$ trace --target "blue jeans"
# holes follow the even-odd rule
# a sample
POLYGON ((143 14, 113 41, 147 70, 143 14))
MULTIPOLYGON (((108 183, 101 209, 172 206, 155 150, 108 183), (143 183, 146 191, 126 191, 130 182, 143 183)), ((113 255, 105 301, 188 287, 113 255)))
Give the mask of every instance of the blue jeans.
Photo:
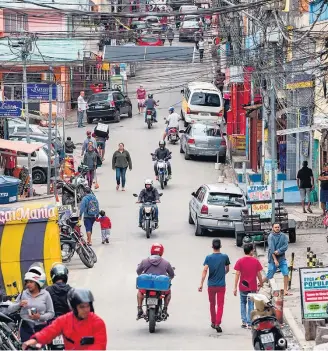
POLYGON ((240 308, 242 323, 245 324, 251 325, 251 320, 250 315, 252 310, 254 310, 254 302, 248 299, 247 297, 249 293, 250 292, 239 291, 240 295, 240 308))
MULTIPOLYGON (((284 259, 279 262, 279 268, 283 276, 288 276, 289 274, 289 272, 288 263, 286 259, 284 259)), ((277 268, 274 263, 275 262, 270 262, 268 265, 267 279, 272 279, 277 270, 277 268)))
MULTIPOLYGON (((144 205, 142 205, 141 207, 140 205, 139 214, 139 224, 143 223, 142 222, 143 214, 143 209, 144 205)), ((158 209, 157 205, 154 205, 155 214, 154 215, 155 218, 154 219, 157 223, 158 221, 158 209)))
POLYGON ((81 127, 83 125, 84 111, 77 111, 77 115, 78 127, 81 127))
POLYGON ((145 122, 147 122, 147 110, 151 110, 154 111, 154 116, 153 117, 156 122, 157 112, 155 108, 153 109, 146 108, 145 113, 145 122))
POLYGON ((125 186, 126 180, 126 173, 127 167, 124 168, 118 167, 116 169, 116 179, 117 185, 120 185, 120 182, 122 182, 122 188, 126 187, 125 186))

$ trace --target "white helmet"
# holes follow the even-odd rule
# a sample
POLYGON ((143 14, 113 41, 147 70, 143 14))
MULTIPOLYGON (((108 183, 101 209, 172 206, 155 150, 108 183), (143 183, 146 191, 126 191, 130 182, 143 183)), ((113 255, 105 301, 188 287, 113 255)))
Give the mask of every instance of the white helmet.
POLYGON ((148 185, 152 186, 153 184, 153 180, 149 179, 146 179, 145 182, 145 186, 148 185))
POLYGON ((46 275, 42 268, 38 266, 31 266, 29 270, 25 275, 24 277, 24 281, 26 281, 28 280, 36 282, 39 286, 41 288, 45 285, 46 281, 46 275))

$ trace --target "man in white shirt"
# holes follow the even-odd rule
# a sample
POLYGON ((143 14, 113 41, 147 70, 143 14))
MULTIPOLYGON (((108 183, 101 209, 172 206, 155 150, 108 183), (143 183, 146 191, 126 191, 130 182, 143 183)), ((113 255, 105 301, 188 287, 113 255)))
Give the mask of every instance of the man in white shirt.
POLYGON ((169 110, 169 115, 166 119, 166 123, 168 124, 167 129, 166 127, 163 137, 164 142, 169 131, 169 129, 174 128, 179 130, 179 122, 180 118, 179 114, 176 113, 173 107, 170 107, 169 110))
POLYGON ((87 108, 87 103, 84 99, 84 95, 85 95, 84 91, 82 91, 81 90, 80 95, 77 100, 78 104, 77 118, 78 124, 78 128, 83 127, 84 127, 83 122, 84 115, 87 108))

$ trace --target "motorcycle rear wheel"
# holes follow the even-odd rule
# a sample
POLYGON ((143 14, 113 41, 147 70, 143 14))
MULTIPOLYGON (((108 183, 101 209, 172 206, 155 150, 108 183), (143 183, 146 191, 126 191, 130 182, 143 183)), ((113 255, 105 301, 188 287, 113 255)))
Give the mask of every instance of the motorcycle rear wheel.
POLYGON ((148 310, 149 326, 149 331, 150 333, 154 333, 155 332, 156 324, 156 313, 154 308, 148 310))
POLYGON ((149 240, 151 232, 150 224, 150 220, 147 220, 145 224, 146 236, 149 240))
POLYGON ((149 121, 147 122, 148 126, 148 129, 151 129, 152 123, 151 125, 151 121, 149 121))
POLYGON ((162 175, 160 175, 160 181, 161 189, 163 190, 165 185, 164 178, 164 176, 162 175))
POLYGON ((81 247, 80 247, 78 251, 78 254, 83 264, 88 268, 93 268, 95 262, 94 261, 91 255, 87 252, 85 248, 81 247))

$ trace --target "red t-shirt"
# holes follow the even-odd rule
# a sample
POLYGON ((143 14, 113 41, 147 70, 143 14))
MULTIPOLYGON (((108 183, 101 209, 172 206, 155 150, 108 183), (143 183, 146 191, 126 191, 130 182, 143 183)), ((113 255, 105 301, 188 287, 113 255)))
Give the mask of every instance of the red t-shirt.
POLYGON ((145 99, 146 97, 146 90, 144 89, 139 89, 141 88, 137 89, 137 99, 145 99))
POLYGON ((257 275, 263 268, 261 264, 257 258, 250 256, 244 256, 237 261, 234 267, 235 270, 240 272, 239 289, 241 291, 252 291, 256 292, 257 290, 257 275), (243 283, 244 281, 248 283, 248 287, 244 286, 243 283))
POLYGON ((98 222, 100 222, 101 228, 102 229, 111 229, 111 222, 109 218, 110 217, 105 216, 103 217, 99 217, 95 220, 98 222))

